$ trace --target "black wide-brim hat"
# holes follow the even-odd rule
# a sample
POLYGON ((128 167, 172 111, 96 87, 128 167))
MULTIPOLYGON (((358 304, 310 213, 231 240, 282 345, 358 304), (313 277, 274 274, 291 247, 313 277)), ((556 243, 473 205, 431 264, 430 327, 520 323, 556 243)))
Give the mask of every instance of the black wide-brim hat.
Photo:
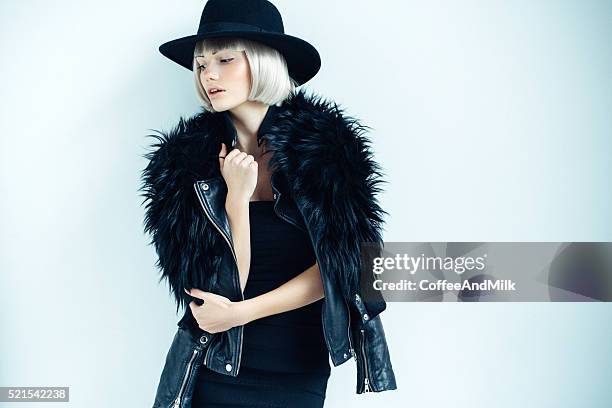
POLYGON ((227 37, 234 37, 257 41, 278 50, 284 57, 287 63, 289 75, 300 85, 313 78, 320 69, 321 61, 319 53, 311 44, 304 40, 284 33, 284 27, 281 15, 275 6, 267 0, 209 0, 205 5, 201 17, 197 34, 180 38, 164 43, 158 49, 165 57, 192 71, 195 45, 201 39, 227 37))

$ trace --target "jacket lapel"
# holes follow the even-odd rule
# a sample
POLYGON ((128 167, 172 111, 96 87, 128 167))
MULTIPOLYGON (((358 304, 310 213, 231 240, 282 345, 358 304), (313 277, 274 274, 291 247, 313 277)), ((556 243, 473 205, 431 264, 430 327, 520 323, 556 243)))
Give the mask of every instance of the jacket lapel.
MULTIPOLYGON (((359 288, 359 263, 360 243, 366 241, 380 242, 384 211, 380 208, 375 196, 380 190, 382 171, 374 161, 368 139, 362 134, 366 128, 350 117, 346 117, 336 104, 315 96, 307 96, 300 90, 284 101, 280 107, 271 106, 258 134, 258 142, 266 141, 273 154, 269 164, 273 173, 273 181, 280 196, 288 196, 293 200, 281 200, 275 207, 292 214, 297 223, 309 231, 322 271, 331 281, 339 282, 345 299, 352 300, 359 288)), ((189 220, 204 209, 209 211, 213 222, 226 239, 232 239, 224 208, 227 191, 219 169, 218 154, 222 138, 234 137, 235 129, 228 124, 228 112, 214 113, 204 111, 190 119, 183 120, 170 132, 158 138, 157 150, 146 155, 152 161, 143 174, 145 196, 151 200, 147 214, 147 230, 154 233, 154 241, 161 255, 160 262, 164 276, 176 284, 188 281, 201 281, 200 274, 207 270, 200 266, 195 271, 189 266, 201 262, 185 251, 186 245, 195 247, 205 256, 211 246, 219 246, 214 241, 215 232, 201 231, 189 220), (208 185, 208 190, 203 190, 202 180, 208 185), (176 237, 185 238, 180 246, 176 237), (200 208, 191 208, 192 203, 200 208)), ((181 300, 182 288, 174 289, 177 301, 181 300)), ((199 221, 205 227, 210 223, 199 221)))

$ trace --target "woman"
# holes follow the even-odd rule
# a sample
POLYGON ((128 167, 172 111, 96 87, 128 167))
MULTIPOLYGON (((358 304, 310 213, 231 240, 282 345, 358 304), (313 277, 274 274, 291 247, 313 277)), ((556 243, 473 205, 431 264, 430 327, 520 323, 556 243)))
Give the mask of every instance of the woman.
POLYGON ((172 132, 161 136, 155 150, 145 156, 151 160, 142 175, 147 205, 144 228, 152 235, 163 277, 168 279, 178 307, 188 305, 167 356, 153 406, 323 407, 330 370, 329 357, 335 367, 353 357, 357 363, 357 393, 397 388, 379 315, 386 308, 382 297, 368 294, 371 274, 359 274, 360 242, 379 242, 383 211, 374 199, 380 174, 356 122, 343 117, 337 107, 294 90, 317 74, 320 66, 319 52, 303 40, 284 34, 282 19, 275 7, 266 0, 211 0, 204 6, 198 34, 165 43, 159 49, 165 56, 194 72, 196 86, 204 111, 187 120, 181 119, 172 132))

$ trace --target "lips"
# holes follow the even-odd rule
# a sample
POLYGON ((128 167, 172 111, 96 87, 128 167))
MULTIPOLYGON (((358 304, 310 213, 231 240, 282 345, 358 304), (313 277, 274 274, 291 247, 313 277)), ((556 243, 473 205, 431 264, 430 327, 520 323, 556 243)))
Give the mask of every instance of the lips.
POLYGON ((225 90, 218 88, 212 88, 208 90, 209 95, 213 95, 218 94, 222 92, 225 92, 225 90))

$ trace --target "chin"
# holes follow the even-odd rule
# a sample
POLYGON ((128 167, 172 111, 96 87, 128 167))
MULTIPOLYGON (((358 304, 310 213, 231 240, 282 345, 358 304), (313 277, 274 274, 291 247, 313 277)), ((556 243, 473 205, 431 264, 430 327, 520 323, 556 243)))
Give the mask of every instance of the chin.
POLYGON ((226 103, 216 102, 211 102, 211 105, 215 111, 220 112, 227 110, 228 110, 228 107, 226 103))
POLYGON ((211 103, 214 109, 219 112, 223 111, 230 110, 246 102, 246 100, 242 101, 216 101, 211 103))

